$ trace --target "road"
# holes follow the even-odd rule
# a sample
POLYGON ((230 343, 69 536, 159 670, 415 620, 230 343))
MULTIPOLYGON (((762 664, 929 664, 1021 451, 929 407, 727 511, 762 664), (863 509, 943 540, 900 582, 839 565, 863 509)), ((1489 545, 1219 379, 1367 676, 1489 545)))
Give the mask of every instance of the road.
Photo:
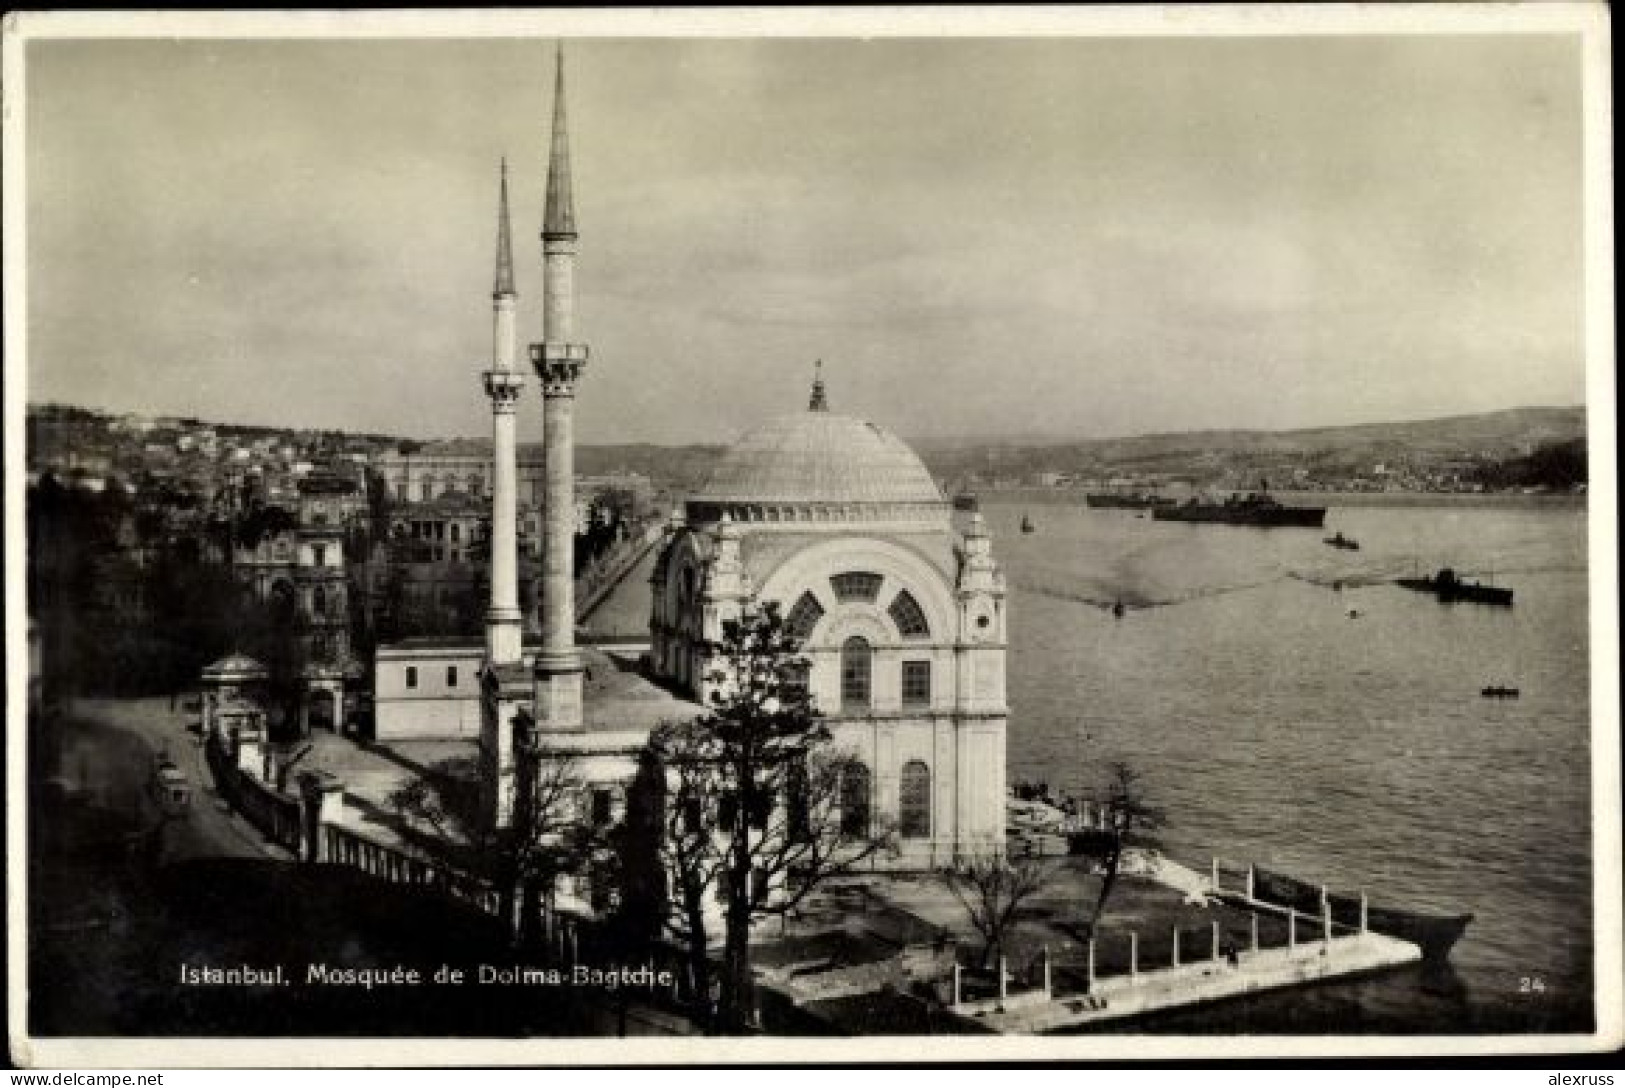
POLYGON ((166 698, 134 700, 76 700, 69 712, 75 756, 65 774, 73 789, 91 791, 128 815, 135 827, 154 828, 162 818, 149 793, 154 754, 164 750, 193 785, 193 801, 184 815, 163 821, 158 857, 163 863, 210 857, 287 860, 289 852, 268 842, 215 792, 200 737, 187 731, 186 724, 193 713, 178 709, 171 712, 166 698), (133 738, 143 751, 137 756, 121 738, 133 738))

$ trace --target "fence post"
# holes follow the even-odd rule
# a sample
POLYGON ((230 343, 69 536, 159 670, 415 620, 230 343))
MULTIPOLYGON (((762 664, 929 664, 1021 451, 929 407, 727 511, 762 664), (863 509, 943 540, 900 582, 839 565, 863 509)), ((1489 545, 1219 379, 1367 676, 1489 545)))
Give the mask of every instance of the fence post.
POLYGON ((953 988, 952 995, 952 1004, 956 1007, 962 1003, 962 966, 956 962, 953 966, 952 983, 953 988))
POLYGON ((1296 909, 1288 907, 1288 947, 1291 949, 1296 947, 1296 909))
POLYGON ((323 826, 338 822, 343 806, 343 783, 335 775, 320 771, 306 771, 299 775, 301 828, 298 853, 302 861, 318 862, 328 860, 323 826))
POLYGON ((261 746, 264 738, 262 731, 252 726, 245 726, 237 735, 236 769, 239 773, 249 776, 255 775, 263 763, 261 746))
POLYGON ((1220 954, 1220 928, 1218 920, 1214 920, 1211 924, 1211 960, 1218 961, 1220 954))
POLYGON ((1259 931, 1258 916, 1255 912, 1250 915, 1250 925, 1251 951, 1255 953, 1259 951, 1259 931))
POLYGON ((1050 956, 1047 944, 1042 947, 1043 983, 1046 998, 1053 996, 1052 977, 1052 968, 1050 956))
POLYGON ((1094 990, 1096 967, 1096 960, 1095 941, 1092 936, 1087 943, 1087 987, 1090 992, 1094 990))
POLYGON ((1362 889, 1360 896, 1359 930, 1362 935, 1368 931, 1368 901, 1366 892, 1362 889))
POLYGON ((1138 963, 1137 932, 1131 931, 1129 936, 1130 942, 1130 974, 1131 982, 1137 981, 1138 975, 1138 963))
POLYGON ((1180 930, 1177 924, 1173 927, 1172 938, 1172 959, 1171 966, 1177 968, 1180 964, 1180 930))
POLYGON ((1332 925, 1330 904, 1327 899, 1323 898, 1321 904, 1323 941, 1329 946, 1332 938, 1332 925))

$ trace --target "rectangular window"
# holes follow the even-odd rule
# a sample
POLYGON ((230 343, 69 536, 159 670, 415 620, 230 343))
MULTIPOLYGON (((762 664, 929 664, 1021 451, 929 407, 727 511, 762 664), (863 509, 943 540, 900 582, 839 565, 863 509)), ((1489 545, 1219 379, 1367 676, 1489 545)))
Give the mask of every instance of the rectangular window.
POLYGON ((407 689, 416 689, 418 682, 418 677, 417 668, 413 666, 407 666, 405 672, 405 681, 407 689))
POLYGON ((448 687, 456 688, 458 679, 458 671, 456 666, 448 666, 446 670, 446 683, 448 687))
POLYGON ((605 787, 593 790, 591 802, 591 820, 594 826, 602 827, 607 825, 611 822, 612 814, 612 792, 605 787))
POLYGON ((873 572, 840 572, 830 578, 830 583, 838 601, 844 602, 875 602, 884 577, 873 572))
POLYGON ((902 665, 902 703, 906 706, 928 706, 931 702, 931 663, 927 661, 905 661, 902 665))

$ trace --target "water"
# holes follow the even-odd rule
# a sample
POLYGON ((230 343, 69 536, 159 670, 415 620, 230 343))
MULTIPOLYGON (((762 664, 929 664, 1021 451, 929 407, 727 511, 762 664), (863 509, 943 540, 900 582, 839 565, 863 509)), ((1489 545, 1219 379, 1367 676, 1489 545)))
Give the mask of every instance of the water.
POLYGON ((1158 523, 1126 511, 1088 510, 1074 497, 984 502, 1011 589, 1009 775, 1087 792, 1110 759, 1130 760, 1170 819, 1163 837, 1168 854, 1205 871, 1210 855, 1258 863, 1339 889, 1367 889, 1375 902, 1477 916, 1444 973, 1416 970, 1187 1014, 1158 1030, 1449 1032, 1590 1030, 1592 985, 1589 682, 1585 511, 1578 506, 1395 505, 1331 506, 1324 531, 1158 523), (1391 585, 1393 578, 1447 566, 1516 589, 1515 608, 1449 604, 1391 585), (1479 689, 1496 683, 1522 689, 1518 700, 1483 699, 1479 689), (1340 551, 1322 543, 1335 530, 1360 541, 1360 551, 1340 551), (1037 533, 1019 533, 1021 514, 1033 516, 1037 533))

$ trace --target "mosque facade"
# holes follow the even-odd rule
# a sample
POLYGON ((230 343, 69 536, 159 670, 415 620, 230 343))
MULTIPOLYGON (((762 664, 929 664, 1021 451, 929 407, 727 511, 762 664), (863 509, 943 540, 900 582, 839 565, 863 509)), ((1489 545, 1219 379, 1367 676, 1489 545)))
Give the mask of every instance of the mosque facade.
POLYGON ((902 441, 873 423, 831 412, 820 380, 805 411, 773 419, 746 434, 725 454, 674 525, 653 572, 650 667, 657 677, 705 704, 711 696, 707 645, 721 639, 724 623, 768 601, 776 602, 809 663, 807 682, 843 765, 839 818, 850 828, 890 829, 899 848, 891 863, 904 868, 932 868, 1003 850, 1006 728, 1006 591, 979 515, 957 532, 951 506, 919 459, 902 441))

